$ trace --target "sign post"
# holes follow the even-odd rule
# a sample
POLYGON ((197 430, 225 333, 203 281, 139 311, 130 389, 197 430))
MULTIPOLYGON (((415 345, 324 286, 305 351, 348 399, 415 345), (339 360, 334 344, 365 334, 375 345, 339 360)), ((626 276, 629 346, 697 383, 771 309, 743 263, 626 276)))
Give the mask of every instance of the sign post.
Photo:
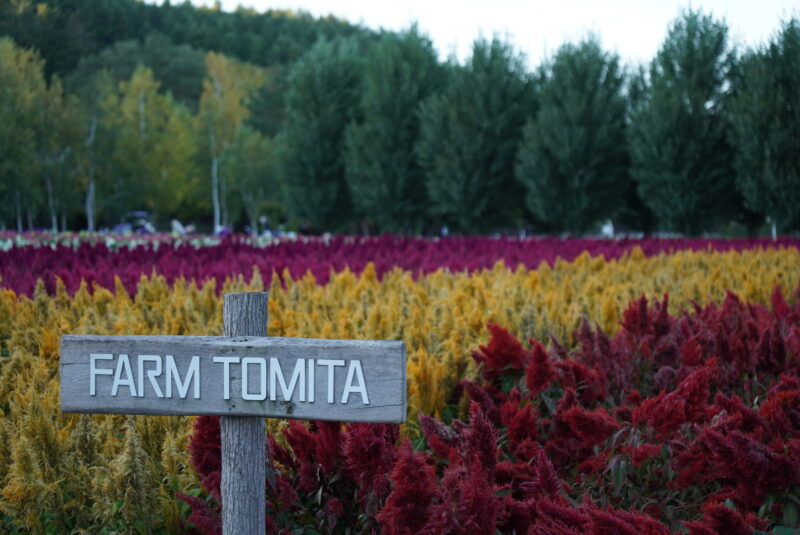
POLYGON ((221 483, 223 534, 228 535, 244 533, 265 534, 265 498, 266 438, 264 417, 393 423, 406 421, 406 350, 401 341, 331 340, 267 337, 268 292, 225 294, 224 299, 224 336, 132 336, 64 335, 61 346, 61 407, 63 412, 132 414, 221 415, 222 479, 221 483))
MULTIPOLYGON (((246 534, 265 535, 265 474, 267 458, 265 421, 262 417, 242 416, 221 416, 220 421, 221 447, 221 487, 223 535, 246 534)), ((267 337, 268 311, 268 292, 254 292, 250 293, 230 293, 224 295, 223 314, 223 334, 228 337, 247 336, 267 337)))

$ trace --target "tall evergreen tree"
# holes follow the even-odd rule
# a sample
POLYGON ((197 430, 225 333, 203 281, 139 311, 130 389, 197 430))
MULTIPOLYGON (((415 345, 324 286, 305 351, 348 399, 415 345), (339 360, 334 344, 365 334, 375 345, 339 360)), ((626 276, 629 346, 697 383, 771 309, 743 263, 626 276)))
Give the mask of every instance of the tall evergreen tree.
POLYGON ((780 231, 795 229, 800 225, 800 118, 800 20, 793 18, 784 23, 781 30, 768 45, 745 55, 740 65, 740 75, 735 83, 730 112, 734 145, 737 151, 736 164, 736 183, 748 207, 771 220, 780 231))
POLYGON ((372 51, 365 64, 363 96, 361 102, 363 121, 350 125, 346 135, 346 176, 352 198, 359 213, 377 224, 380 230, 396 232, 421 229, 426 209, 426 192, 423 172, 413 148, 419 135, 418 109, 422 100, 438 89, 443 81, 443 73, 430 40, 423 36, 414 27, 403 33, 386 33, 372 51))
POLYGON ((641 98, 631 113, 630 142, 632 161, 632 174, 638 183, 639 195, 655 215, 664 229, 691 234, 697 234, 730 217, 741 213, 740 198, 735 194, 732 169, 733 151, 726 138, 724 108, 726 86, 731 58, 727 38, 727 25, 697 11, 688 11, 671 24, 667 37, 650 66, 648 81, 641 98))
POLYGON ((344 147, 345 129, 357 117, 362 71, 357 42, 351 39, 320 42, 296 63, 289 74, 286 98, 287 114, 285 130, 280 139, 279 168, 285 189, 286 205, 290 215, 305 225, 311 225, 314 229, 328 231, 341 230, 352 224, 356 219, 345 180, 344 147))
POLYGON ((629 177, 625 125, 626 103, 622 93, 624 79, 617 56, 606 53, 594 37, 576 45, 564 44, 545 67, 538 94, 539 110, 525 128, 524 140, 520 148, 517 175, 527 189, 527 205, 534 217, 553 229, 577 233, 585 231, 601 219, 614 215, 620 208, 629 177))
POLYGON ((524 192, 514 176, 515 158, 526 119, 531 115, 534 100, 532 86, 521 59, 509 45, 495 39, 490 42, 479 40, 474 43, 472 56, 466 65, 452 68, 443 90, 426 100, 421 107, 421 131, 417 150, 425 172, 431 215, 437 221, 448 225, 457 232, 469 233, 490 231, 518 223, 522 220, 524 192))

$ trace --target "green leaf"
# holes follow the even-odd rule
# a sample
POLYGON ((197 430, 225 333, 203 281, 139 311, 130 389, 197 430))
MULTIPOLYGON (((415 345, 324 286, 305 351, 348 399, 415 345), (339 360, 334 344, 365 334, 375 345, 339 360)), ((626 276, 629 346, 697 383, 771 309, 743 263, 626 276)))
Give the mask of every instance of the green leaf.
POLYGON ((797 506, 793 503, 789 503, 784 505, 782 518, 784 525, 792 527, 797 527, 798 517, 798 511, 797 506))

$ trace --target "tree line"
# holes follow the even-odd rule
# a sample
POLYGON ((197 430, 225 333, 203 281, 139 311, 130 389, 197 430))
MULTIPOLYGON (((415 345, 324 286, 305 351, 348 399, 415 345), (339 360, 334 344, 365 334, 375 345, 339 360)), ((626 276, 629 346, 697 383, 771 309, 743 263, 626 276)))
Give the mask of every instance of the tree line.
MULTIPOLYGON (((415 29, 376 33, 335 20, 306 18, 293 47, 266 54, 264 44, 237 51, 234 38, 209 44, 215 28, 239 28, 244 41, 256 39, 263 25, 286 14, 227 13, 183 7, 135 5, 154 22, 138 31, 160 30, 118 41, 48 70, 52 49, 40 54, 31 35, 0 38, 0 192, 0 225, 9 228, 96 228, 116 223, 124 212, 147 209, 162 224, 173 218, 200 223, 204 228, 258 226, 260 215, 307 231, 429 233, 446 226, 451 232, 478 233, 521 230, 578 234, 596 231, 603 221, 630 231, 668 231, 694 235, 736 228, 753 234, 768 221, 780 232, 795 231, 800 223, 800 25, 796 17, 785 21, 765 45, 742 51, 732 45, 725 23, 699 11, 685 11, 671 23, 665 39, 649 65, 625 66, 594 37, 564 45, 534 70, 510 44, 497 39, 476 41, 466 62, 439 61, 430 40, 415 29), (164 23, 178 11, 195 24, 194 32, 164 23)), ((95 24, 101 17, 81 19, 66 0, 59 0, 57 13, 95 24)), ((123 0, 103 5, 131 6, 123 0)))

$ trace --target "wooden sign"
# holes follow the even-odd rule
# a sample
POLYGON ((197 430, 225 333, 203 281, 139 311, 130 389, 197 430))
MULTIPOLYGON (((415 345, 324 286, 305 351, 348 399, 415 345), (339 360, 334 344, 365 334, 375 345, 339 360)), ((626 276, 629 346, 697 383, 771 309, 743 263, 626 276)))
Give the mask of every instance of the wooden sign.
POLYGON ((61 346, 61 406, 63 412, 251 416, 344 421, 400 423, 406 418, 406 356, 404 343, 396 341, 331 340, 267 337, 142 336, 64 335, 61 346))

